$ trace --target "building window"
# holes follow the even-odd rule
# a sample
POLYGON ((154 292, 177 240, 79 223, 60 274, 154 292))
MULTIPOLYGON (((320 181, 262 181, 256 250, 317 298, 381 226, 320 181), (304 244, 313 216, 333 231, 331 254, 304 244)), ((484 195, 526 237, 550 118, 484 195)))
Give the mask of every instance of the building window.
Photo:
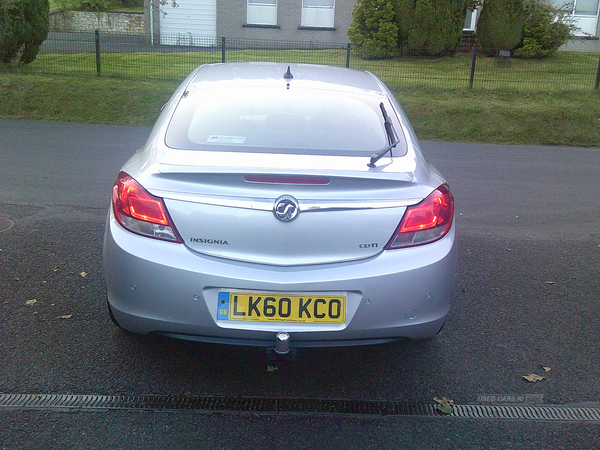
POLYGON ((553 5, 558 8, 567 10, 572 11, 574 15, 579 16, 597 16, 599 8, 599 0, 552 0, 553 5))
POLYGON ((599 0, 577 0, 575 3, 575 7, 574 14, 577 15, 581 15, 598 16, 599 0))
POLYGON ((334 26, 335 0, 302 0, 301 26, 306 27, 316 27, 333 28, 334 26))
POLYGON ((585 36, 597 36, 597 27, 599 15, 600 0, 552 0, 552 3, 555 7, 563 9, 571 13, 576 27, 578 27, 578 31, 576 31, 576 35, 585 36))
POLYGON ((247 23, 255 25, 277 25, 277 0, 247 0, 247 23))

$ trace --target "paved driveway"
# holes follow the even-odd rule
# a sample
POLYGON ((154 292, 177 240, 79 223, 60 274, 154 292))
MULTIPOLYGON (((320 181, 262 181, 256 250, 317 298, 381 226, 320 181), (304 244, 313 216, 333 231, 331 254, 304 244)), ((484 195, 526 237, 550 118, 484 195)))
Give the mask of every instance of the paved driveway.
MULTIPOLYGON (((303 350, 296 363, 272 367, 260 349, 197 344, 125 335, 111 325, 106 313, 101 258, 103 228, 112 183, 121 164, 143 143, 150 130, 142 128, 0 120, 0 212, 4 225, 0 230, 0 395, 5 394, 70 394, 190 397, 371 401, 431 406, 434 397, 446 396, 459 405, 488 405, 486 397, 526 396, 538 405, 600 406, 600 342, 598 335, 600 316, 600 149, 530 147, 426 142, 422 144, 429 159, 447 176, 455 194, 459 241, 459 263, 450 318, 443 332, 433 341, 352 348, 303 350), (546 379, 530 384, 522 376, 535 373, 546 379)), ((599 448, 599 421, 458 419, 445 417, 313 414, 264 413, 193 413, 127 408, 99 413, 55 407, 0 408, 0 448, 362 448, 599 448)))

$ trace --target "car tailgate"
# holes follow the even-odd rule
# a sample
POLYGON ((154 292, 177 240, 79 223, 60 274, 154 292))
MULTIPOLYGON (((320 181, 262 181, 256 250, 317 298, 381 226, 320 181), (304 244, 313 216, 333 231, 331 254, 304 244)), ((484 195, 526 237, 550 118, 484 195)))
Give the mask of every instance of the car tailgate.
POLYGON ((295 173, 270 171, 265 174, 220 171, 214 174, 209 171, 179 172, 172 170, 162 174, 161 190, 150 190, 155 195, 162 197, 177 229, 189 249, 203 254, 250 262, 278 265, 297 265, 339 262, 371 257, 382 251, 398 225, 407 206, 418 203, 423 197, 422 190, 416 189, 411 175, 379 177, 358 173, 352 176, 347 172, 333 176, 317 175, 313 172, 295 173), (292 211, 292 217, 285 216, 292 211))

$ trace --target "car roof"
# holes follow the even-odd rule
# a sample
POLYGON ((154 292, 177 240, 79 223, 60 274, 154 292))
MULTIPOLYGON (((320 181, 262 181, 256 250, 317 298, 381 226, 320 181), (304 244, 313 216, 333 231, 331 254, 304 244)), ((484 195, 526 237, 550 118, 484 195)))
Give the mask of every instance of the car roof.
POLYGON ((198 68, 187 89, 191 91, 204 88, 225 87, 279 86, 288 84, 292 87, 322 89, 353 92, 360 91, 369 91, 373 94, 385 95, 384 89, 376 77, 369 72, 338 67, 309 64, 297 64, 258 62, 246 62, 242 63, 224 63, 203 65, 198 68), (292 76, 285 79, 284 75, 289 69, 292 76))

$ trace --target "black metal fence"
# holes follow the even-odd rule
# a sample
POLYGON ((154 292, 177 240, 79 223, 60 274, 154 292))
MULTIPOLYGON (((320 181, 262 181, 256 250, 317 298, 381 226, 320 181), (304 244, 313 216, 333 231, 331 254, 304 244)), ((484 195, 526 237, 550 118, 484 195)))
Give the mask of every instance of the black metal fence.
POLYGON ((181 80, 198 65, 209 63, 248 61, 267 61, 332 65, 372 71, 393 88, 420 87, 442 88, 509 89, 532 91, 580 90, 598 89, 600 81, 600 54, 587 52, 558 52, 552 57, 541 60, 530 60, 485 56, 485 52, 472 50, 449 57, 430 58, 425 55, 415 55, 382 60, 366 60, 357 56, 350 45, 345 43, 299 42, 203 37, 187 35, 161 36, 160 42, 149 43, 146 36, 92 32, 88 33, 51 33, 44 43, 36 60, 25 68, 23 72, 81 76, 97 76, 147 80, 181 80))

